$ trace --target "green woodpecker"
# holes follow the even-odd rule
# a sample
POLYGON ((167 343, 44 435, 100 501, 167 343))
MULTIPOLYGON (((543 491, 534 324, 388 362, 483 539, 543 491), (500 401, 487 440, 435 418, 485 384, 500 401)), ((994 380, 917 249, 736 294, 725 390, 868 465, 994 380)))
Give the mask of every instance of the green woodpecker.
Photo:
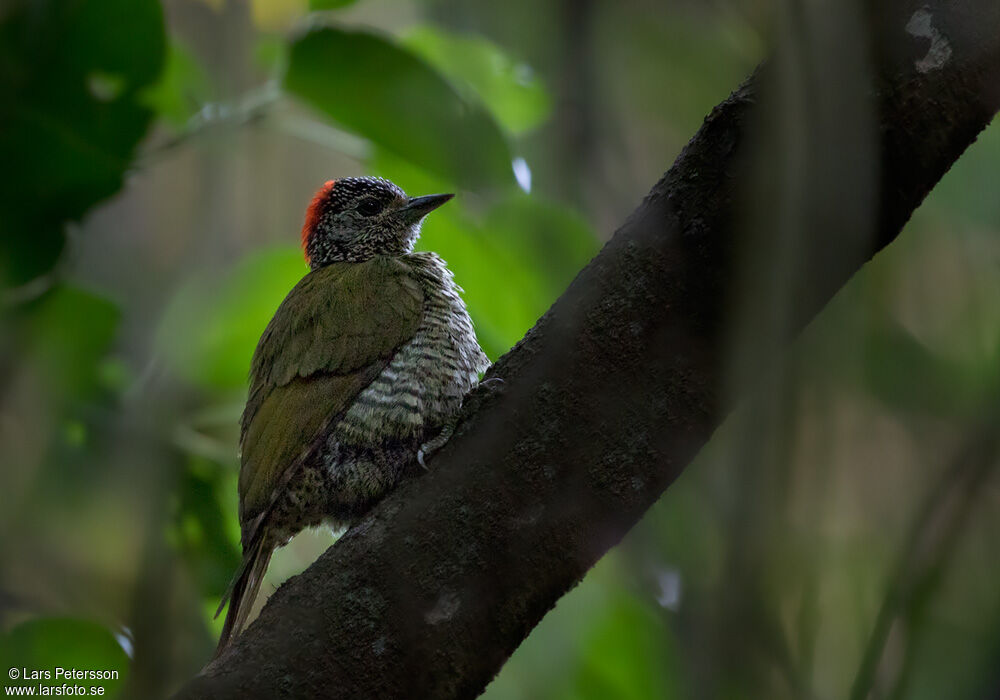
POLYGON ((449 194, 409 197, 396 185, 381 178, 351 177, 327 182, 310 202, 302 231, 302 247, 311 270, 287 295, 263 333, 252 359, 248 399, 241 421, 239 499, 243 560, 219 609, 230 601, 216 656, 244 626, 274 549, 304 528, 326 522, 340 529, 352 523, 388 492, 430 452, 444 444, 464 396, 489 364, 477 341, 467 310, 445 262, 432 252, 412 252, 424 217, 453 196, 449 194))

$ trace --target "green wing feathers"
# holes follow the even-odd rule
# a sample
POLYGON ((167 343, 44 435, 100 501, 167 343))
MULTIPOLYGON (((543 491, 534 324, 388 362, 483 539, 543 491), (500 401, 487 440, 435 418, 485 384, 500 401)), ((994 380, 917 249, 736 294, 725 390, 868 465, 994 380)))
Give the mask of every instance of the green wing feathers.
POLYGON ((397 349, 414 335, 422 319, 423 291, 411 268, 398 259, 378 257, 363 263, 330 265, 308 273, 286 297, 260 339, 251 365, 249 398, 241 421, 240 517, 246 546, 257 522, 269 509, 275 489, 290 477, 289 470, 342 413, 387 364, 397 349))

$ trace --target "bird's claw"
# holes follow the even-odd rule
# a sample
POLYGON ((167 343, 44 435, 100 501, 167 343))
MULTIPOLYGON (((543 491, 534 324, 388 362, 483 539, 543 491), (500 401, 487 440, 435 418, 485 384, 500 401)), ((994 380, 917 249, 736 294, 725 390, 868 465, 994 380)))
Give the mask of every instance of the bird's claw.
POLYGON ((454 431, 455 427, 455 422, 448 422, 434 438, 422 444, 418 450, 417 455, 417 460, 420 465, 425 471, 429 470, 426 464, 426 459, 436 452, 447 443, 454 431))
MULTIPOLYGON (((424 471, 430 471, 425 461, 447 443, 456 429, 459 419, 457 413, 449 422, 444 425, 438 435, 422 444, 418 450, 416 456, 417 462, 424 471)), ((477 387, 484 387, 491 393, 499 391, 504 383, 503 379, 499 377, 492 377, 479 383, 477 387)), ((462 397, 463 405, 466 397, 462 397)))

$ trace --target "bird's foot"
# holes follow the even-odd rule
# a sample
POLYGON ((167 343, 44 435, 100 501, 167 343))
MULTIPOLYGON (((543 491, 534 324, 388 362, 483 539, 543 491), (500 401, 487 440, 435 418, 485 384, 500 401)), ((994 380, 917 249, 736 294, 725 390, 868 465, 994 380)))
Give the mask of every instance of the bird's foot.
MULTIPOLYGON (((425 461, 443 447, 452 436, 460 420, 460 411, 446 423, 435 437, 421 445, 417 453, 417 461, 424 470, 429 471, 425 461)), ((492 377, 479 383, 475 390, 482 389, 486 394, 490 395, 502 392, 504 380, 498 377, 492 377)), ((462 402, 463 406, 467 397, 463 397, 462 402)))
POLYGON ((426 460, 445 445, 451 437, 454 432, 457 422, 457 417, 450 420, 434 438, 422 444, 417 453, 417 460, 420 466, 426 471, 428 471, 426 460))

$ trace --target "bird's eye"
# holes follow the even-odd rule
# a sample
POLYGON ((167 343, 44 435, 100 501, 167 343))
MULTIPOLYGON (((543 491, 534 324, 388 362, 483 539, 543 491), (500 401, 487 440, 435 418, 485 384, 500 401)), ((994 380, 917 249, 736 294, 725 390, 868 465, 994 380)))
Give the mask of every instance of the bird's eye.
POLYGON ((370 197, 361 200, 358 204, 356 208, 359 213, 364 216, 373 216, 379 213, 383 208, 383 203, 376 199, 370 197))

